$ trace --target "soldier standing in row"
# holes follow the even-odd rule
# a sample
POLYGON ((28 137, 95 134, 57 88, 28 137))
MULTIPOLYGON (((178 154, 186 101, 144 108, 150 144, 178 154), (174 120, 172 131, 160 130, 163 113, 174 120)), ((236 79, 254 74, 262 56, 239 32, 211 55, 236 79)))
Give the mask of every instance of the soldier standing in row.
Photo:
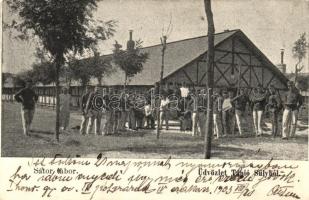
POLYGON ((235 110, 235 114, 236 122, 238 127, 239 135, 242 136, 243 136, 243 121, 246 108, 247 104, 249 100, 247 95, 245 93, 244 89, 240 89, 239 91, 239 95, 232 99, 232 102, 234 106, 235 110))
POLYGON ((207 92, 205 90, 201 90, 198 97, 198 126, 200 131, 199 136, 204 137, 206 133, 206 123, 207 105, 207 92))
POLYGON ((103 100, 103 96, 102 92, 98 86, 96 86, 94 90, 89 96, 86 107, 86 114, 88 114, 89 118, 87 129, 86 133, 89 134, 91 133, 93 127, 93 123, 95 126, 95 135, 99 135, 100 134, 100 130, 102 115, 102 110, 104 101, 103 100))
POLYGON ((137 94, 136 97, 136 99, 134 104, 135 109, 134 112, 135 110, 136 124, 136 128, 139 129, 143 128, 144 122, 144 110, 145 102, 146 98, 141 94, 137 94))
POLYGON ((263 131, 262 128, 262 117, 263 113, 266 103, 266 95, 268 95, 264 91, 261 85, 259 85, 258 88, 253 90, 251 95, 250 98, 250 99, 253 104, 253 122, 256 134, 257 137, 262 136, 263 131))
POLYGON ((276 137, 278 133, 278 129, 279 119, 278 117, 281 106, 281 101, 279 96, 276 92, 275 88, 271 85, 270 84, 269 91, 270 95, 268 99, 268 102, 265 109, 269 111, 271 115, 272 129, 272 133, 273 137, 276 137))
POLYGON ((129 115, 129 128, 132 130, 137 130, 136 127, 136 118, 135 114, 136 114, 135 110, 135 106, 136 94, 132 93, 129 97, 128 99, 129 115))
POLYGON ((104 94, 103 99, 104 102, 103 107, 103 112, 104 124, 102 131, 102 135, 111 135, 112 131, 112 115, 112 111, 110 103, 110 92, 108 92, 104 94))
POLYGON ((303 99, 298 90, 295 86, 293 82, 289 81, 288 84, 289 91, 285 94, 284 101, 284 109, 282 122, 283 126, 282 131, 282 139, 287 139, 290 137, 295 137, 296 128, 298 116, 298 112, 303 103, 303 99))
POLYGON ((195 93, 191 95, 189 106, 190 104, 192 107, 192 136, 197 136, 198 134, 198 121, 199 123, 198 114, 198 96, 199 92, 196 90, 195 89, 195 93))
POLYGON ((118 127, 120 128, 117 128, 121 131, 125 131, 126 127, 127 117, 128 119, 128 113, 126 103, 127 97, 126 93, 122 92, 119 101, 120 99, 120 115, 118 127))
POLYGON ((153 115, 154 110, 153 109, 151 103, 150 99, 149 101, 148 99, 147 102, 144 108, 145 114, 146 127, 147 129, 151 128, 149 129, 154 129, 155 127, 155 121, 153 115))
POLYGON ((61 130, 66 131, 69 126, 70 116, 70 111, 71 95, 69 93, 69 88, 65 87, 62 89, 62 93, 59 95, 60 103, 60 126, 61 130))
POLYGON ((85 135, 86 133, 86 129, 89 119, 89 117, 87 113, 86 112, 86 108, 87 102, 89 98, 90 92, 91 94, 90 87, 91 86, 86 86, 85 90, 85 94, 83 96, 82 94, 81 103, 82 119, 81 125, 80 128, 80 134, 85 135))
POLYGON ((217 139, 221 137, 222 135, 223 130, 222 119, 222 110, 223 98, 221 94, 221 90, 217 91, 215 91, 213 105, 213 112, 214 130, 214 137, 215 135, 217 139))
POLYGON ((234 96, 233 92, 231 89, 229 92, 225 92, 223 96, 224 98, 222 108, 222 116, 223 128, 224 136, 233 135, 234 135, 234 131, 235 127, 234 128, 235 121, 234 112, 234 108, 232 104, 233 103, 232 100, 234 96))
POLYGON ((161 98, 160 111, 160 129, 162 129, 163 123, 164 120, 165 122, 165 126, 167 131, 169 128, 169 112, 168 107, 170 102, 168 98, 167 94, 164 94, 162 100, 161 98))

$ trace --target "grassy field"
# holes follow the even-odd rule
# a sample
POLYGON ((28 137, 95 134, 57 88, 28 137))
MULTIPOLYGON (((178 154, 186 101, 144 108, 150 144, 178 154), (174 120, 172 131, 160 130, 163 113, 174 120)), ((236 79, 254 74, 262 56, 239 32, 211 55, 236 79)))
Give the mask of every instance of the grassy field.
MULTIPOLYGON (((182 133, 176 130, 163 131, 160 140, 156 139, 155 131, 143 130, 136 132, 128 132, 115 136, 99 136, 91 135, 83 136, 78 133, 78 130, 71 129, 69 134, 61 134, 59 144, 54 139, 53 133, 55 121, 55 114, 53 109, 38 107, 35 114, 33 126, 33 130, 30 137, 26 137, 22 133, 20 110, 20 105, 13 103, 2 103, 1 155, 5 157, 51 157, 57 153, 67 157, 69 155, 74 156, 79 155, 82 157, 95 157, 100 153, 107 157, 118 158, 166 158, 171 155, 172 158, 203 159, 203 138, 194 138, 188 134, 182 133)), ((308 160, 308 130, 305 126, 298 129, 297 134, 297 138, 288 140, 266 136, 258 138, 253 137, 239 138, 235 137, 223 138, 213 141, 213 148, 212 152, 213 158, 228 159, 269 159, 272 157, 275 159, 304 160, 308 160)), ((80 116, 77 112, 71 114, 71 128, 80 124, 80 116)))

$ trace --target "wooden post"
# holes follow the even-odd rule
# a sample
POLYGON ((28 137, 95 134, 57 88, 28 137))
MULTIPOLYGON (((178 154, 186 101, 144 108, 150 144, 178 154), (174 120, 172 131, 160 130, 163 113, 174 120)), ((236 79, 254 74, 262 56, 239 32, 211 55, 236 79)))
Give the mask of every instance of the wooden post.
POLYGON ((157 112, 157 139, 159 139, 160 135, 160 125, 161 127, 160 123, 161 119, 160 121, 160 108, 161 100, 162 88, 162 84, 164 68, 164 57, 166 48, 166 44, 167 36, 163 36, 163 38, 161 38, 162 50, 162 61, 160 77, 159 88, 159 103, 158 107, 159 105, 157 112))
POLYGON ((207 93, 208 97, 207 106, 207 119, 206 123, 205 144, 204 151, 205 155, 205 159, 210 159, 211 155, 211 144, 213 129, 213 99, 212 101, 213 92, 214 76, 213 78, 214 62, 214 37, 215 29, 212 10, 211 7, 211 0, 204 0, 205 11, 206 13, 208 25, 208 43, 207 62, 206 66, 207 76, 207 93))
POLYGON ((239 77, 238 83, 238 87, 237 96, 240 92, 240 90, 241 84, 240 86, 241 82, 241 65, 240 64, 238 65, 239 69, 238 67, 239 74, 238 78, 239 77))
POLYGON ((45 103, 46 105, 46 88, 45 86, 44 91, 43 103, 46 107, 45 103))

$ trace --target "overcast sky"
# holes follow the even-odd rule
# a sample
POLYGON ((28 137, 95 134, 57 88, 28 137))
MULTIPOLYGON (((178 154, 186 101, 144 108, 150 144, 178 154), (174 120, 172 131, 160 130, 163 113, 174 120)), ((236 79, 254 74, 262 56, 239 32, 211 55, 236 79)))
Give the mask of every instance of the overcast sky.
MULTIPOLYGON (((293 70, 296 61, 292 56, 291 51, 294 41, 298 39, 301 33, 306 32, 308 39, 309 33, 309 0, 213 0, 212 3, 216 32, 221 32, 226 29, 241 29, 270 60, 275 64, 280 63, 280 49, 285 48, 285 61, 289 71, 293 70)), ((171 21, 173 28, 171 34, 169 35, 168 42, 205 35, 207 32, 207 23, 204 9, 203 0, 105 0, 100 2, 95 17, 104 20, 108 20, 113 19, 118 21, 117 32, 113 38, 100 44, 100 50, 104 53, 110 53, 113 47, 112 44, 116 40, 124 46, 128 38, 128 30, 134 30, 133 37, 144 41, 143 46, 148 46, 160 43, 163 27, 166 31, 168 25, 171 21)), ((34 50, 34 42, 20 42, 9 38, 8 34, 4 33, 3 50, 3 72, 13 72, 13 73, 30 68, 34 60, 33 54, 34 50)), ((305 71, 309 72, 309 62, 308 55, 304 62, 306 67, 305 71)), ((4 20, 8 14, 4 9, 4 20)))

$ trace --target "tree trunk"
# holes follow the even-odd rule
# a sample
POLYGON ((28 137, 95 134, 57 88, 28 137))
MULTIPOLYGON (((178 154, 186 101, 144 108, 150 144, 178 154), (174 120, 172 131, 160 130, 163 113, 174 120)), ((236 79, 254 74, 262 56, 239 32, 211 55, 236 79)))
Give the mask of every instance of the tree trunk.
POLYGON ((98 81, 98 85, 101 86, 102 86, 102 77, 98 77, 97 79, 98 81))
POLYGON ((166 44, 167 37, 165 36, 164 35, 162 39, 161 37, 162 48, 162 52, 161 56, 162 54, 161 67, 160 77, 159 88, 159 98, 157 114, 157 139, 159 139, 160 135, 160 125, 161 127, 160 121, 161 123, 160 114, 160 108, 161 100, 162 88, 162 84, 164 69, 164 58, 165 54, 166 44))
POLYGON ((162 88, 162 82, 163 76, 164 64, 163 66, 164 60, 164 51, 162 51, 162 63, 160 76, 159 89, 159 99, 157 113, 156 112, 157 116, 157 139, 159 139, 160 135, 160 129, 161 125, 160 122, 161 124, 160 113, 161 112, 160 109, 161 100, 162 88))
POLYGON ((295 67, 295 72, 294 83, 296 83, 298 74, 297 63, 295 67))
POLYGON ((207 106, 207 119, 206 123, 205 142, 204 152, 205 154, 205 159, 209 159, 211 156, 211 142, 213 131, 213 99, 212 101, 213 89, 214 81, 213 77, 213 73, 214 51, 214 36, 215 30, 213 18, 213 15, 211 7, 211 0, 204 0, 205 11, 206 13, 208 25, 208 46, 206 72, 207 70, 207 93, 208 97, 207 106))
POLYGON ((297 67, 300 65, 301 61, 300 59, 295 66, 295 74, 294 83, 296 84, 298 76, 298 72, 302 71, 301 70, 301 68, 297 67))
POLYGON ((55 134, 55 138, 59 143, 59 139, 60 117, 60 100, 59 96, 60 92, 60 85, 59 78, 61 63, 61 59, 58 58, 58 56, 55 60, 56 68, 56 100, 56 119, 55 134))

